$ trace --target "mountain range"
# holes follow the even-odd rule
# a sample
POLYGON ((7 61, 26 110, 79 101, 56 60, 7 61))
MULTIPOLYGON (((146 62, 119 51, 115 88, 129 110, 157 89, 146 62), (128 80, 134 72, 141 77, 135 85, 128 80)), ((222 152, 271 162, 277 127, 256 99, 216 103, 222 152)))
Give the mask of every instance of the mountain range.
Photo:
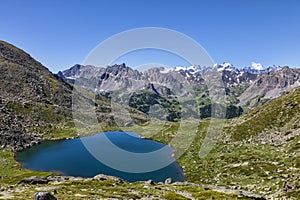
MULTIPOLYGON (((252 67, 238 68, 229 63, 217 64, 211 67, 194 66, 169 68, 165 67, 150 68, 142 72, 131 68, 124 64, 104 67, 97 67, 89 65, 85 66, 78 64, 66 70, 58 72, 58 76, 70 83, 76 83, 89 90, 106 96, 110 93, 122 93, 125 91, 128 93, 146 91, 155 93, 161 96, 173 95, 179 97, 183 97, 192 96, 198 100, 200 106, 207 105, 209 94, 207 86, 209 78, 208 74, 219 74, 226 95, 226 99, 221 103, 241 108, 245 111, 249 110, 266 103, 273 99, 278 97, 296 87, 299 86, 300 70, 287 67, 273 66, 264 68, 258 63, 252 63, 252 67), (188 84, 192 91, 186 88, 188 84)), ((232 115, 235 117, 238 115, 232 115)))

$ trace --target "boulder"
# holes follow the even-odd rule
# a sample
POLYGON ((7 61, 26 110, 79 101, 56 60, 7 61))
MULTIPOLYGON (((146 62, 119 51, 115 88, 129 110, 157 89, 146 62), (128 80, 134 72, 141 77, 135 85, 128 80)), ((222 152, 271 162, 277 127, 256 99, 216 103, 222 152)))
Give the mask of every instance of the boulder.
POLYGON ((165 184, 171 184, 172 182, 172 178, 168 178, 165 180, 165 184))
POLYGON ((36 192, 34 199, 32 200, 56 200, 58 199, 54 197, 54 196, 47 192, 38 192, 37 194, 36 192))
POLYGON ((105 175, 103 174, 99 174, 93 177, 94 180, 98 180, 101 181, 111 179, 109 180, 114 180, 114 181, 119 183, 123 183, 126 182, 122 179, 114 176, 105 175))
POLYGON ((154 185, 154 181, 150 179, 147 181, 145 181, 145 184, 154 185))
POLYGON ((46 184, 50 181, 46 178, 43 178, 35 176, 31 176, 33 177, 26 178, 20 181, 19 184, 23 183, 28 184, 46 184))

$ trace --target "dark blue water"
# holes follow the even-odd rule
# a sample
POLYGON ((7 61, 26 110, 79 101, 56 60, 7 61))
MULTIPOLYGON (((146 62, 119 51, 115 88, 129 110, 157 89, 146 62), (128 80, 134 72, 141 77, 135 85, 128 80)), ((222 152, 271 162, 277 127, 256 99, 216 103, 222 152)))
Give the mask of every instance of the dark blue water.
POLYGON ((119 177, 130 182, 143 181, 151 179, 156 182, 163 181, 170 177, 174 181, 184 181, 185 178, 181 169, 177 162, 171 157, 172 149, 164 144, 149 140, 138 138, 137 134, 120 132, 106 132, 97 134, 93 136, 69 140, 53 141, 45 141, 40 144, 24 150, 16 154, 16 159, 21 162, 23 167, 34 170, 59 172, 63 175, 86 177, 92 177, 98 174, 105 174, 119 177), (130 159, 126 158, 127 153, 132 154, 138 158, 130 157, 130 159), (147 154, 157 152, 154 157, 147 154), (92 145, 92 155, 90 152, 89 145, 92 145), (169 159, 171 162, 167 165, 165 165, 169 159), (146 172, 141 172, 144 167, 146 172), (163 149, 168 149, 165 151, 159 152, 163 149), (153 166, 154 171, 149 170, 153 166))

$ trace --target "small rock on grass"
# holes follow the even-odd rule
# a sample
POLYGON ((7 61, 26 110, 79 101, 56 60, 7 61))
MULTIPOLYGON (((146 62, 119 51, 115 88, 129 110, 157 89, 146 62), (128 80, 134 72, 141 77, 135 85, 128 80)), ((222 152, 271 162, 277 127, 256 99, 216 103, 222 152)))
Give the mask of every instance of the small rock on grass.
POLYGON ((32 200, 57 200, 54 196, 47 192, 39 192, 37 194, 36 192, 34 199, 32 200))

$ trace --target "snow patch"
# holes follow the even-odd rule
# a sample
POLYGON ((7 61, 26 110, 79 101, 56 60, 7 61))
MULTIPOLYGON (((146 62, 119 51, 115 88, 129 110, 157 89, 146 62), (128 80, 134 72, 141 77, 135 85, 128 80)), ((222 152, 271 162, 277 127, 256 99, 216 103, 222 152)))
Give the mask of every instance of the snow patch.
POLYGON ((184 71, 188 68, 186 67, 177 66, 176 68, 175 66, 175 71, 177 71, 184 70, 184 71))
POLYGON ((170 72, 174 70, 173 69, 168 67, 161 67, 160 69, 160 73, 165 74, 170 72))
POLYGON ((260 70, 258 71, 263 70, 263 65, 261 63, 251 62, 251 68, 253 69, 258 70, 260 70))

